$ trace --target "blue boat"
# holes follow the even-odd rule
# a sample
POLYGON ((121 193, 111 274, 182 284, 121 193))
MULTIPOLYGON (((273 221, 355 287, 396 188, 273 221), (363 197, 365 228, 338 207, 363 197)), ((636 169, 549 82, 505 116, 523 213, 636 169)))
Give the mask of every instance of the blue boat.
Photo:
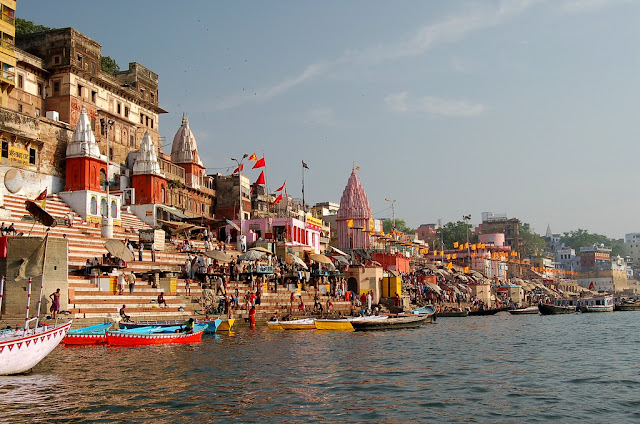
POLYGON ((70 330, 62 341, 63 344, 68 345, 78 345, 101 344, 106 342, 105 332, 109 330, 113 323, 104 323, 96 325, 70 330))
POLYGON ((416 309, 415 309, 411 311, 411 314, 418 315, 432 315, 435 313, 435 309, 433 305, 429 304, 428 304, 416 309))
MULTIPOLYGON (((182 329, 184 329, 184 326, 176 325, 171 326, 142 326, 117 330, 110 331, 110 333, 138 334, 140 335, 147 334, 159 334, 174 333, 178 332, 182 329)), ((205 331, 208 325, 206 324, 194 324, 193 329, 194 333, 205 331)))
MULTIPOLYGON (((177 328, 184 323, 184 320, 168 320, 164 321, 148 321, 126 322, 120 322, 119 325, 120 329, 132 329, 146 327, 172 327, 177 328)), ((205 332, 207 334, 215 333, 222 321, 221 319, 209 319, 205 320, 195 320, 193 324, 201 324, 206 325, 205 332)))

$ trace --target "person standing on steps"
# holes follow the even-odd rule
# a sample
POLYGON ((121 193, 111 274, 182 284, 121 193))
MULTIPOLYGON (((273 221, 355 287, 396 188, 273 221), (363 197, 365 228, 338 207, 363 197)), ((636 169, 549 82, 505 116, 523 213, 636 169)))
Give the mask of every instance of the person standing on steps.
POLYGON ((139 261, 142 261, 143 259, 143 244, 141 241, 139 244, 138 255, 139 253, 139 261))
POLYGON ((136 279, 133 269, 130 274, 128 276, 129 289, 130 295, 132 295, 134 291, 135 283, 135 279, 136 279))

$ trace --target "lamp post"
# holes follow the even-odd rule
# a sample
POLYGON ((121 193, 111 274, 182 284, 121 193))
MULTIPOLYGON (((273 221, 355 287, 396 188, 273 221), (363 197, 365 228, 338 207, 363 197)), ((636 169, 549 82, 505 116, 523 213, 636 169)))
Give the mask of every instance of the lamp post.
MULTIPOLYGON (((105 175, 106 193, 106 226, 103 222, 102 229, 102 236, 106 238, 113 238, 113 227, 112 220, 110 212, 110 200, 109 177, 110 158, 109 135, 109 129, 114 125, 115 121, 111 119, 100 118, 101 126, 105 129, 106 135, 106 171, 105 175)), ((103 220, 105 217, 103 215, 103 220)))
POLYGON ((242 166, 244 159, 248 157, 248 154, 245 153, 239 161, 235 158, 230 158, 237 163, 237 167, 239 176, 239 213, 240 231, 240 235, 244 234, 243 233, 243 208, 242 185, 242 166))
POLYGON ((394 230, 396 229, 395 222, 395 204, 396 200, 391 200, 387 198, 384 200, 391 203, 392 211, 392 226, 394 230))
POLYGON ((463 220, 464 220, 466 224, 467 240, 467 252, 468 256, 467 257, 467 261, 470 269, 471 267, 471 258, 470 254, 469 237, 469 222, 471 218, 470 214, 466 215, 463 215, 463 220))

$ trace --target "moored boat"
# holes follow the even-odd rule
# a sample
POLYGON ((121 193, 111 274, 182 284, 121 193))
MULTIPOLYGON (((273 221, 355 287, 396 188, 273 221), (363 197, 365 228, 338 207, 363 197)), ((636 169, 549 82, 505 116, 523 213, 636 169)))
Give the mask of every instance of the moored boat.
POLYGON ((282 329, 287 330, 305 330, 316 329, 315 324, 313 318, 307 318, 305 319, 300 319, 288 321, 280 321, 280 325, 282 329))
POLYGON ((217 331, 230 331, 236 319, 230 318, 227 319, 221 319, 221 322, 217 329, 217 331))
POLYGON ((180 332, 175 332, 181 328, 177 326, 163 327, 143 327, 113 331, 106 331, 107 344, 114 346, 137 346, 167 344, 184 344, 200 342, 205 331, 206 324, 195 324, 192 333, 180 332))
POLYGON ((613 296, 609 295, 600 295, 588 298, 584 298, 580 299, 579 304, 580 310, 583 312, 613 312, 614 308, 614 303, 613 296))
POLYGON ((278 320, 274 321, 267 321, 266 323, 268 328, 274 330, 282 330, 282 328, 280 325, 280 321, 278 320))
POLYGON ((354 329, 351 324, 351 320, 346 318, 341 318, 339 319, 315 319, 314 322, 315 328, 319 330, 347 331, 353 331, 354 329))
POLYGON ((45 326, 26 330, 22 329, 0 332, 0 375, 8 375, 24 373, 30 370, 49 354, 59 344, 71 327, 72 320, 56 326, 45 326))
POLYGON ((446 311, 436 312, 435 316, 438 318, 443 317, 466 317, 469 315, 469 311, 465 310, 460 311, 448 310, 446 311))
POLYGON ((640 302, 620 302, 615 304, 614 309, 616 311, 640 311, 640 302))
POLYGON ((477 316, 494 315, 502 310, 501 308, 490 308, 492 309, 487 309, 473 310, 469 311, 468 314, 470 316, 477 316))
MULTIPOLYGON (((162 320, 160 321, 150 321, 122 322, 119 323, 119 329, 128 329, 148 327, 172 327, 179 326, 184 323, 184 320, 162 320)), ((205 324, 205 334, 211 334, 219 330, 223 322, 221 319, 196 319, 193 324, 205 324)))
POLYGON ((513 315, 530 314, 537 314, 540 312, 538 307, 536 304, 535 306, 531 306, 526 308, 513 309, 509 310, 509 313, 513 315))
POLYGON ((356 331, 371 331, 382 330, 401 329, 416 328, 421 326, 426 322, 431 322, 433 318, 433 315, 419 315, 407 314, 409 315, 393 316, 388 316, 387 319, 377 319, 373 320, 361 319, 355 319, 350 322, 356 331))
POLYGON ((411 311, 412 314, 421 315, 425 314, 428 315, 436 313, 435 307, 430 304, 428 304, 416 309, 415 309, 411 311))
POLYGON ((540 303, 538 306, 540 313, 544 315, 567 314, 576 312, 577 301, 573 299, 556 299, 553 304, 548 304, 540 303))
POLYGON ((65 345, 83 345, 102 344, 106 343, 106 337, 105 332, 110 329, 113 323, 105 323, 76 329, 69 330, 66 336, 62 339, 61 343, 65 345))

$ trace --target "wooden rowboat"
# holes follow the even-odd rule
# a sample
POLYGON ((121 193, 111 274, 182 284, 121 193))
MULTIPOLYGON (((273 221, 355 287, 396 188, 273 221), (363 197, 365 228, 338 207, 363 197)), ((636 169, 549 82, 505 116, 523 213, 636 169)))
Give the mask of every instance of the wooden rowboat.
POLYGON ((104 323, 77 329, 70 330, 62 341, 61 343, 65 345, 83 345, 102 344, 106 343, 106 337, 105 333, 114 323, 104 323))
POLYGON ((431 322, 433 315, 416 315, 408 314, 410 315, 398 316, 396 317, 390 316, 386 319, 370 320, 361 320, 357 319, 350 322, 356 331, 369 331, 384 330, 399 329, 416 328, 428 321, 431 322))
POLYGON ((499 312, 503 310, 504 309, 498 308, 491 308, 493 309, 475 310, 469 311, 468 314, 470 316, 494 315, 499 312))
POLYGON ((185 344, 201 342, 206 326, 205 324, 196 324, 193 329, 193 333, 175 332, 180 327, 154 327, 138 328, 114 331, 106 331, 107 344, 114 346, 127 346, 131 347, 148 345, 169 344, 185 344))
POLYGON ((436 315, 437 318, 446 317, 466 317, 469 315, 469 311, 464 310, 462 311, 447 311, 437 312, 436 315))
POLYGON ((23 330, 23 329, 0 332, 0 375, 8 375, 24 373, 29 371, 43 359, 59 344, 71 327, 72 320, 56 326, 45 326, 32 329, 23 330))
POLYGON ((531 306, 526 308, 514 309, 508 311, 509 313, 513 315, 530 314, 536 314, 536 316, 539 312, 539 309, 537 305, 535 306, 531 306))

